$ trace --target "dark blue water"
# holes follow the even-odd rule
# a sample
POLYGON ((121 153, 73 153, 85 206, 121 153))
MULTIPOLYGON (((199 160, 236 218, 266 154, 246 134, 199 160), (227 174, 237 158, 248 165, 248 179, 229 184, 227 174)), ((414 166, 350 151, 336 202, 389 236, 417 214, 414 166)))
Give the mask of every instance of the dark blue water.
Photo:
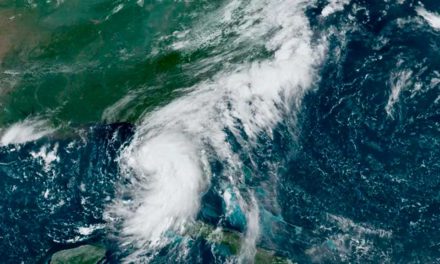
POLYGON ((19 260, 31 263, 36 262, 45 255, 48 250, 73 245, 82 241, 96 238, 102 230, 91 236, 82 236, 78 230, 79 227, 86 227, 103 224, 102 215, 105 204, 114 196, 115 190, 114 185, 118 180, 118 167, 115 159, 118 149, 127 141, 133 133, 133 127, 128 124, 116 124, 112 125, 78 128, 78 135, 66 135, 66 138, 47 138, 17 146, 11 145, 0 148, 0 155, 1 162, 0 175, 1 200, 0 229, 1 239, 0 250, 3 254, 2 263, 15 263, 19 260), (38 153, 46 154, 54 151, 59 160, 46 163, 41 156, 32 157, 38 153))
MULTIPOLYGON (((403 1, 402 5, 392 1, 350 1, 343 11, 325 18, 319 16, 327 2, 323 1, 308 8, 307 13, 313 31, 334 30, 329 40, 330 45, 324 65, 318 69, 319 79, 305 97, 298 113, 286 113, 283 122, 274 129, 272 137, 262 134, 258 137, 258 148, 250 149, 240 145, 231 132, 228 141, 243 162, 245 180, 239 188, 253 191, 260 206, 259 212, 261 232, 257 247, 272 251, 275 255, 301 263, 440 263, 440 32, 426 23, 416 12, 416 7, 422 5, 431 12, 440 12, 440 5, 434 1, 403 1), (396 88, 400 86, 398 96, 392 97, 396 88)), ((92 241, 103 241, 109 248, 109 262, 118 263, 123 256, 103 219, 104 209, 116 194, 116 186, 124 181, 119 175, 117 159, 120 149, 129 142, 134 132, 134 125, 123 123, 75 128, 75 133, 45 138, 17 146, 13 145, 0 147, 0 251, 3 263, 33 263, 44 260, 54 250, 92 241), (31 156, 56 151, 58 159, 46 165, 42 158, 31 156), (79 227, 104 226, 89 235, 80 234, 79 227)), ((219 194, 222 170, 221 161, 209 160, 214 176, 210 187, 202 196, 202 207, 197 219, 212 226, 219 226, 236 233, 245 233, 247 223, 242 211, 226 217, 224 201, 219 194)), ((203 236, 194 239, 189 246, 189 253, 185 259, 175 260, 178 241, 161 250, 152 263, 224 263, 233 251, 220 245, 214 245, 203 236)))
MULTIPOLYGON (((315 244, 320 263, 327 263, 435 263, 439 262, 440 208, 439 192, 440 182, 440 128, 439 85, 432 80, 438 77, 440 54, 437 47, 440 43, 438 32, 425 25, 408 25, 402 28, 397 19, 414 15, 414 2, 408 1, 402 5, 387 4, 380 1, 363 1, 364 10, 360 10, 355 17, 355 26, 348 31, 344 43, 334 40, 334 50, 343 47, 340 54, 332 56, 321 72, 322 78, 316 91, 308 94, 300 119, 301 129, 297 151, 287 159, 289 164, 278 185, 283 218, 314 233, 304 241, 290 240, 285 248, 286 252, 295 253, 290 249, 298 247, 307 248, 315 244), (401 71, 412 71, 409 87, 402 90, 390 116, 386 109, 392 88, 396 81, 393 76, 401 71), (335 221, 331 215, 341 216, 362 225, 353 226, 335 221), (385 234, 372 232, 379 229, 390 233, 385 234), (421 91, 414 91, 416 85, 421 85, 421 91)), ((440 6, 432 2, 424 4, 433 11, 439 11, 440 6)), ((320 27, 320 21, 313 21, 316 27, 320 27)))

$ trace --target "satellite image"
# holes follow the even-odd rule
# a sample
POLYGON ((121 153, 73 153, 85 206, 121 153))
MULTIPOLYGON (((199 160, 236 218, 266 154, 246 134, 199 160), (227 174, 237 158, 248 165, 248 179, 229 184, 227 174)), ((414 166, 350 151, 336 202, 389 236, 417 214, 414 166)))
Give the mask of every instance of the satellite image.
POLYGON ((415 0, 0 0, 0 264, 15 264, 218 263, 257 264, 362 263, 440 264, 440 0, 415 0))

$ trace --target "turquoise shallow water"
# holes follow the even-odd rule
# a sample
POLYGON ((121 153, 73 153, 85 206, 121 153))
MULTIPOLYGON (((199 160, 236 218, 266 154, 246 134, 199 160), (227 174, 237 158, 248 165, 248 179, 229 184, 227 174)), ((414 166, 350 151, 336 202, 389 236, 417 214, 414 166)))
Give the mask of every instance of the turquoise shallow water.
POLYGON ((107 250, 105 263, 437 263, 440 259, 439 141, 440 131, 440 75, 439 54, 440 6, 434 1, 399 1, 325 0, 137 1, 107 0, 9 1, 0 2, 0 247, 3 263, 47 263, 54 252, 84 244, 99 244, 107 250))

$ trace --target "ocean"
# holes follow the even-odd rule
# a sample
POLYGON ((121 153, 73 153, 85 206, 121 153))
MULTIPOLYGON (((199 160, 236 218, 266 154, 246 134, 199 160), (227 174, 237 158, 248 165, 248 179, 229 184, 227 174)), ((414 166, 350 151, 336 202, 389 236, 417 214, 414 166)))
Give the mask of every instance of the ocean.
POLYGON ((98 245, 106 251, 101 263, 440 263, 440 4, 436 1, 394 0, 94 0, 1 0, 0 7, 0 241, 1 263, 49 263, 56 252, 84 245, 98 245))

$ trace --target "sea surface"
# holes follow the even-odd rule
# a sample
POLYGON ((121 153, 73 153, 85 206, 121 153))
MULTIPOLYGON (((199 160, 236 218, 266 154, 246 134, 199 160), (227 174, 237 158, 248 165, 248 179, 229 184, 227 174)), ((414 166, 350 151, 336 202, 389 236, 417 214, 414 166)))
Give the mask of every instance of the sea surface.
POLYGON ((54 252, 86 244, 103 244, 107 250, 106 263, 440 263, 440 2, 431 0, 48 0, 0 0, 0 263, 47 263, 54 252))

